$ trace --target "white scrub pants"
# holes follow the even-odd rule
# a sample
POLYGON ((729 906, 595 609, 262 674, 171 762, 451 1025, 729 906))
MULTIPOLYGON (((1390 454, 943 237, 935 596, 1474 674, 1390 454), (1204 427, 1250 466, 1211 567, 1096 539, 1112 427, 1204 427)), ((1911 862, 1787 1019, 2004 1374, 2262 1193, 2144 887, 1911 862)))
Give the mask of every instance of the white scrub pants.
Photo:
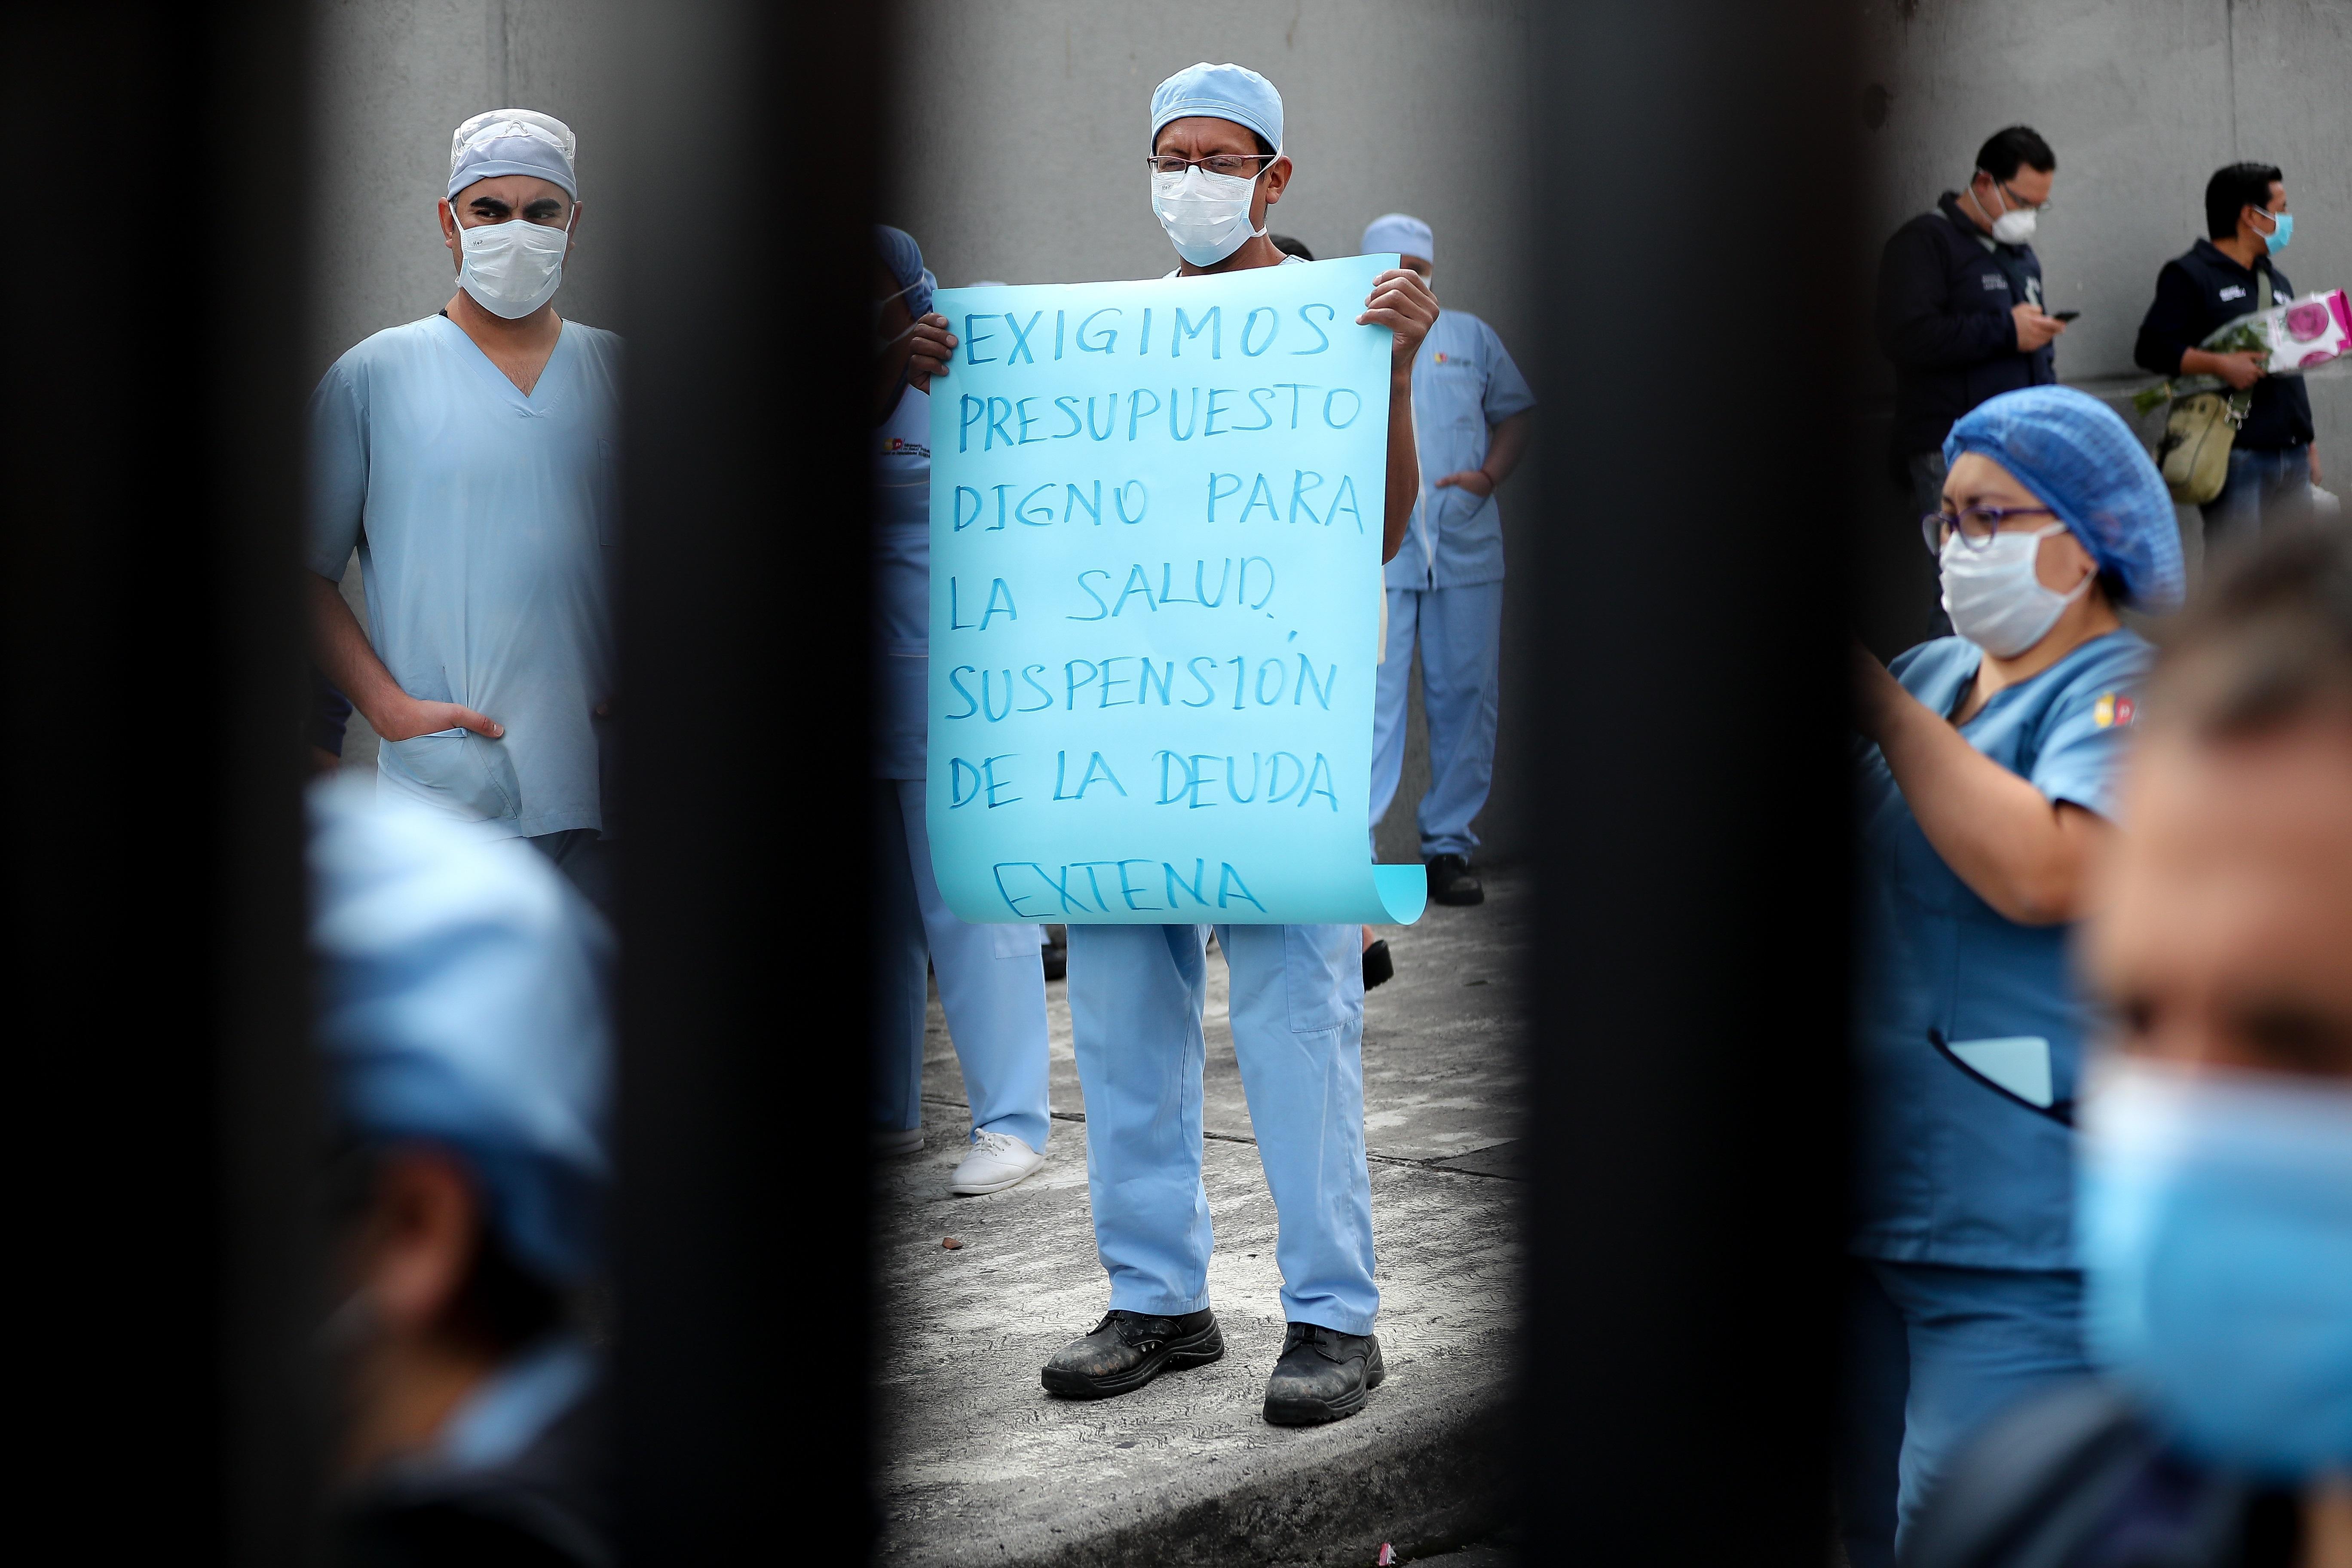
MULTIPOLYGON (((1071 925, 1067 971, 1077 1066, 1086 1103, 1088 1179, 1099 1260, 1111 1278, 1111 1308, 1157 1315, 1182 1314, 1207 1307, 1213 1221, 1202 1177, 1206 926, 1071 925)), ((1231 970, 1230 1011, 1235 1050, 1263 1168, 1277 1210, 1281 1300, 1286 1321, 1369 1334, 1378 1311, 1363 1121, 1360 929, 1353 925, 1220 925, 1214 929, 1231 970)))
POLYGON ((872 1122, 881 1129, 919 1127, 927 999, 926 959, 934 975, 962 1073, 974 1129, 1007 1133, 1043 1152, 1049 1128, 1047 1026, 1039 930, 1034 924, 969 924, 945 905, 934 878, 927 829, 925 780, 876 780, 876 1047, 872 1122))
POLYGON ((1394 798, 1401 778, 1405 744, 1409 682, 1415 640, 1419 641, 1433 777, 1417 810, 1421 851, 1424 858, 1448 853, 1467 858, 1479 841, 1470 826, 1490 795, 1498 714, 1502 581, 1457 587, 1387 590, 1388 630, 1385 657, 1378 673, 1370 819, 1377 826, 1394 798))

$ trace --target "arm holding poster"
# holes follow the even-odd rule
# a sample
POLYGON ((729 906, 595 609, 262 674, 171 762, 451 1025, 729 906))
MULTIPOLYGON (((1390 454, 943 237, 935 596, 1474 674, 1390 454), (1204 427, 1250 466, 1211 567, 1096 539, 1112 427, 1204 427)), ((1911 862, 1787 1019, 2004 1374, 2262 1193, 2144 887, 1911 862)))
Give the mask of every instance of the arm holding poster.
POLYGON ((1381 561, 1393 551, 1418 486, 1412 440, 1391 438, 1392 411, 1433 308, 1423 288, 1393 285, 1392 258, 1366 258, 1146 282, 948 289, 938 296, 944 324, 917 333, 915 372, 934 382, 929 806, 935 868, 944 897, 963 920, 1094 923, 1409 921, 1419 915, 1427 886, 1421 867, 1372 867, 1366 831, 1381 561))

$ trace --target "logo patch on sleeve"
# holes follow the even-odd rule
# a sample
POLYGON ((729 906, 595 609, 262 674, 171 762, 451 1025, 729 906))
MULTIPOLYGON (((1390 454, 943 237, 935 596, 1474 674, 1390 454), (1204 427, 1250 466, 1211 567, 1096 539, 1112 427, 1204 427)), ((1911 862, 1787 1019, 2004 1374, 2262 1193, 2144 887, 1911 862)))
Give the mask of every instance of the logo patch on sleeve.
POLYGON ((2136 706, 2132 698, 2111 691, 2101 695, 2095 704, 2093 715, 2095 727, 2102 729, 2131 725, 2136 714, 2136 706))

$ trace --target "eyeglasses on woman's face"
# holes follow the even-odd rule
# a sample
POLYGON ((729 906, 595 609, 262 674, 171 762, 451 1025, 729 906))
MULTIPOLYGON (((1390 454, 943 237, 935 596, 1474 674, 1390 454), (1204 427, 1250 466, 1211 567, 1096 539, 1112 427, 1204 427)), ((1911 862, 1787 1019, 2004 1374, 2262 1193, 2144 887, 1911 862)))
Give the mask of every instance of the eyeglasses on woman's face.
POLYGON ((2006 507, 1975 506, 1953 511, 1937 511, 1923 515, 1920 521, 1924 542, 1930 554, 1940 554, 1947 534, 1957 532, 1966 547, 1981 548, 1999 533, 2006 519, 2032 516, 2048 517, 2056 515, 2047 507, 2006 507))

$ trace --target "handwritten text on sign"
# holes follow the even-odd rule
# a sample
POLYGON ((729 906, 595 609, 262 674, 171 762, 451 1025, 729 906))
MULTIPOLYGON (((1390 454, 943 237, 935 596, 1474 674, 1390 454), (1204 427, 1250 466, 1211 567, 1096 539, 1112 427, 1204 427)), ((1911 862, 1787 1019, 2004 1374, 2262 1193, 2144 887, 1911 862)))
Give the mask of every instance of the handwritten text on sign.
POLYGON ((951 373, 932 384, 929 818, 936 874, 950 906, 969 921, 1302 923, 1415 919, 1425 885, 1421 868, 1371 866, 1366 817, 1379 616, 1390 332, 1353 323, 1386 257, 1148 282, 942 289, 935 302, 961 341, 951 373))

